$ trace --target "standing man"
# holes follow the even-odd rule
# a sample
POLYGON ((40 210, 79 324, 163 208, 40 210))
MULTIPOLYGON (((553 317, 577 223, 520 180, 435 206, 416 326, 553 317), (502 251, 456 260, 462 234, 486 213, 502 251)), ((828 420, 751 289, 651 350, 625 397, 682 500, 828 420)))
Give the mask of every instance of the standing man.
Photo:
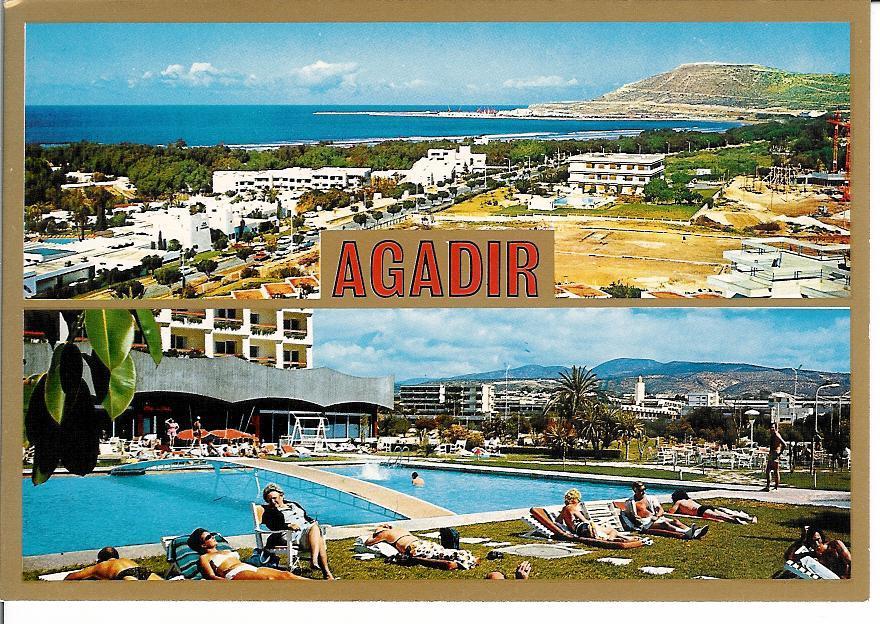
POLYGON ((202 429, 201 421, 199 416, 196 417, 193 423, 193 444, 201 447, 202 429))
POLYGON ((771 473, 774 477, 775 489, 779 489, 780 475, 779 458, 786 449, 788 445, 778 432, 778 423, 771 421, 770 429, 771 435, 770 445, 766 468, 766 485, 763 491, 770 492, 770 487, 771 473))

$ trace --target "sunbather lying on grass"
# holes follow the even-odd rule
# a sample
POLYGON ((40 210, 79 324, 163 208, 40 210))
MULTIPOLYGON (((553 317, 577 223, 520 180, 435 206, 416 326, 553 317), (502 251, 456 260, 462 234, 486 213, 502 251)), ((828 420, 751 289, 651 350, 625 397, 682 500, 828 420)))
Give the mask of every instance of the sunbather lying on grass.
POLYGON ((422 559, 438 561, 450 561, 454 562, 463 569, 469 569, 475 566, 477 561, 473 554, 466 550, 447 549, 434 542, 418 538, 404 529, 395 529, 389 524, 383 524, 378 526, 364 543, 367 547, 382 542, 393 545, 402 554, 417 559, 422 559))
POLYGON ((278 570, 273 568, 257 567, 241 561, 239 554, 235 551, 221 551, 217 549, 216 534, 198 527, 190 536, 187 541, 188 546, 201 555, 197 563, 204 579, 219 580, 308 580, 295 575, 291 572, 278 570))
MULTIPOLYGON (((531 564, 525 560, 515 569, 515 579, 522 580, 527 580, 531 572, 531 564)), ((488 573, 485 577, 486 580, 504 580, 507 578, 501 571, 495 571, 488 573)))
POLYGON ((694 526, 688 527, 677 519, 664 517, 664 509, 655 496, 646 496, 646 487, 642 482, 638 481, 632 484, 633 496, 626 500, 622 517, 632 524, 636 530, 653 534, 667 533, 671 536, 686 539, 700 539, 708 530, 708 526, 698 527, 694 526))
POLYGON ((115 548, 108 546, 100 550, 97 555, 96 563, 81 570, 72 572, 66 576, 64 580, 164 580, 160 576, 141 566, 131 559, 121 558, 115 548))
POLYGON ((757 522, 757 518, 749 515, 744 512, 721 507, 716 508, 715 506, 701 504, 689 498, 688 494, 683 490, 676 490, 672 495, 673 505, 669 512, 671 514, 677 514, 704 518, 705 519, 740 524, 749 524, 757 522))

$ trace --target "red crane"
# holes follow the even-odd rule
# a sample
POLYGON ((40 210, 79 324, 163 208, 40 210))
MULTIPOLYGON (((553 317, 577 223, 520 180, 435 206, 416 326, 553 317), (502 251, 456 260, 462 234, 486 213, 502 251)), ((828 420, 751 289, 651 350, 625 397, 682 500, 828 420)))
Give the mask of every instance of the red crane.
POLYGON ((838 110, 827 122, 834 127, 833 136, 832 173, 838 173, 838 152, 841 141, 844 141, 845 153, 845 165, 844 169, 845 177, 845 181, 843 187, 843 194, 845 202, 850 200, 850 177, 851 155, 851 121, 843 119, 838 110))

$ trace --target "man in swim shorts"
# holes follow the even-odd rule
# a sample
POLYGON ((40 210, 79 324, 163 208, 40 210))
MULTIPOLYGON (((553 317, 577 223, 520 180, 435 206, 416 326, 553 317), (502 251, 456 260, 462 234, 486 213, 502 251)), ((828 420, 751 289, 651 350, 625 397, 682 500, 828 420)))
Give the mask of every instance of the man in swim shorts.
POLYGON ((770 492, 770 487, 771 473, 774 477, 775 489, 779 489, 780 475, 779 459, 788 446, 778 431, 778 424, 772 421, 770 427, 771 437, 770 446, 766 468, 766 485, 763 491, 770 492))
POLYGON ((131 559, 121 558, 115 548, 107 546, 103 548, 98 552, 95 564, 78 571, 70 572, 63 580, 163 580, 160 576, 141 566, 131 559))
POLYGON ((698 527, 694 526, 688 527, 677 519, 665 518, 663 508, 656 496, 647 496, 645 483, 637 481, 632 484, 633 496, 627 499, 625 506, 626 517, 632 522, 636 523, 636 529, 640 531, 657 530, 679 533, 684 539, 699 539, 708 532, 708 526, 698 527))
POLYGON ((699 517, 707 519, 739 524, 749 524, 757 522, 757 518, 749 515, 747 513, 726 508, 702 504, 689 498, 688 494, 683 490, 677 490, 672 494, 673 506, 668 513, 699 517))

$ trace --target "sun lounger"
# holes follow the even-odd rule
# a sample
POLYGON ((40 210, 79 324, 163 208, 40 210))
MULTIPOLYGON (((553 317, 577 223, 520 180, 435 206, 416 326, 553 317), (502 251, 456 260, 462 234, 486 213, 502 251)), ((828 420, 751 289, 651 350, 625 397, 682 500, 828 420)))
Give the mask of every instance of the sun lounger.
MULTIPOLYGON (((186 579, 203 579, 202 575, 198 565, 200 554, 189 547, 187 543, 188 535, 172 537, 162 537, 162 543, 166 550, 166 560, 172 565, 164 578, 169 579, 180 577, 186 579)), ((225 537, 216 533, 217 549, 231 551, 232 549, 225 537)))
POLYGON ((529 524, 539 529, 543 534, 551 539, 579 542, 591 546, 612 549, 629 549, 642 547, 644 543, 641 539, 635 538, 620 541, 581 537, 573 533, 565 526, 556 522, 550 514, 544 508, 530 508, 530 518, 525 519, 529 524))

